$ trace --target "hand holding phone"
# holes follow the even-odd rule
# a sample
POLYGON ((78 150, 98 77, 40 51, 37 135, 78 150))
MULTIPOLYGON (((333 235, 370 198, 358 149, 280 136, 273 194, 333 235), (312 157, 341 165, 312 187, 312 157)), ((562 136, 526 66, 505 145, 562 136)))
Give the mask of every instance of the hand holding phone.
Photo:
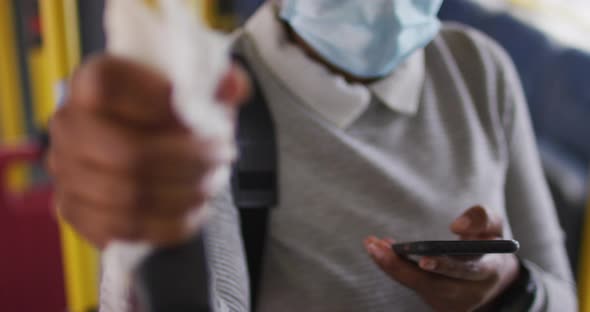
POLYGON ((378 238, 372 235, 365 240, 365 249, 383 272, 399 283, 413 290, 436 311, 472 311, 489 304, 509 287, 516 280, 520 273, 519 260, 513 253, 518 249, 518 243, 514 241, 502 241, 504 223, 501 217, 480 206, 475 206, 465 212, 452 223, 450 230, 458 236, 458 241, 439 241, 398 243, 392 238, 378 238), (417 264, 405 260, 418 257, 417 264), (483 242, 472 239, 487 240, 483 242))

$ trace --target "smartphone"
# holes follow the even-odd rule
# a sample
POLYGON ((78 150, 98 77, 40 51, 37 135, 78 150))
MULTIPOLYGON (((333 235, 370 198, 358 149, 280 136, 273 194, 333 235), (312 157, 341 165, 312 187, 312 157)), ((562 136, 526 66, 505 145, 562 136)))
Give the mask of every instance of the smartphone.
POLYGON ((470 240, 468 241, 421 241, 401 243, 397 243, 392 245, 393 250, 400 256, 473 256, 487 254, 516 253, 519 249, 519 243, 514 240, 470 240))

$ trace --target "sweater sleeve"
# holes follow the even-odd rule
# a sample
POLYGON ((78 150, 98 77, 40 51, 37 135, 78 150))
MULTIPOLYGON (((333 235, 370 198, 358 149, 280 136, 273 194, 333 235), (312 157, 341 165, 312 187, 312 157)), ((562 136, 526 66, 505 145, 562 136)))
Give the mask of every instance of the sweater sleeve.
POLYGON ((212 302, 215 312, 250 312, 248 272, 245 261, 245 254, 240 229, 238 212, 228 187, 210 203, 211 215, 205 229, 205 245, 209 264, 212 302))
MULTIPOLYGON (((230 194, 229 188, 208 203, 210 214, 204 230, 204 241, 207 266, 209 270, 209 291, 211 312, 250 312, 248 277, 246 267, 242 241, 240 233, 238 214, 230 194)), ((104 255, 103 260, 112 263, 103 269, 101 283, 101 312, 108 312, 127 311, 131 310, 129 290, 121 272, 116 259, 108 260, 109 255, 104 255)), ((194 289, 200 285, 193 285, 194 289)), ((194 264, 199 267, 199 262, 194 264)))
POLYGON ((501 49, 495 48, 496 59, 499 63, 501 76, 500 99, 504 101, 504 117, 508 150, 508 163, 505 188, 505 196, 507 213, 514 236, 521 244, 520 257, 539 285, 532 311, 577 311, 577 301, 574 282, 568 260, 564 242, 564 236, 559 224, 555 208, 542 169, 527 105, 518 76, 510 59, 501 49))

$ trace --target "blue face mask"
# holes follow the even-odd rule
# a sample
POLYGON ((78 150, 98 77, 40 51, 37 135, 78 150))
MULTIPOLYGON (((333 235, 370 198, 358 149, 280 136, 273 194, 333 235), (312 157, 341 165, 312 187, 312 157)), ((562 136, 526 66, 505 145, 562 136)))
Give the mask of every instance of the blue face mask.
POLYGON ((440 22, 436 16, 443 0, 284 0, 280 15, 294 30, 302 38, 320 55, 335 66, 359 78, 374 78, 386 76, 416 50, 425 46, 435 37, 440 28, 440 22))

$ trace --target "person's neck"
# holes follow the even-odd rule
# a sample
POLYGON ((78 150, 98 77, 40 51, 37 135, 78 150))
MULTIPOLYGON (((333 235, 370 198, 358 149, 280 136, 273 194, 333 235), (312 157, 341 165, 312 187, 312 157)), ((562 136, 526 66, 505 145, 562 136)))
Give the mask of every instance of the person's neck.
POLYGON ((357 77, 335 66, 326 60, 309 45, 302 37, 298 35, 288 23, 282 22, 285 28, 288 35, 289 40, 301 48, 310 58, 324 66, 334 73, 341 76, 350 83, 354 83, 367 84, 372 83, 379 80, 381 78, 365 78, 357 77))

